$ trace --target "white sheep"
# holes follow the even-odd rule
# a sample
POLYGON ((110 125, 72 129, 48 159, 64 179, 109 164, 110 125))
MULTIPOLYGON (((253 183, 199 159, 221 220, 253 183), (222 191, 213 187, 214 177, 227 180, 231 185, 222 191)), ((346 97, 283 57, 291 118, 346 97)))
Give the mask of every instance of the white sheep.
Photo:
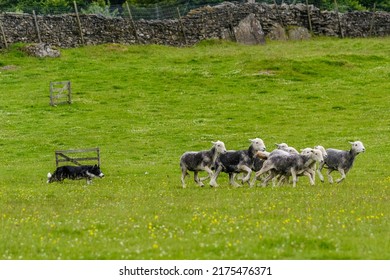
MULTIPOLYGON (((315 172, 318 172, 320 179, 322 175, 321 173, 317 167, 317 166, 316 162, 314 162, 311 167, 313 171, 312 173, 311 171, 313 181, 315 182, 315 172)), ((318 145, 313 148, 318 150, 321 152, 324 159, 324 161, 327 156, 327 153, 324 147, 319 145, 318 145)), ((306 148, 301 150, 301 154, 305 154, 307 155, 311 153, 313 149, 311 148, 306 148)))
POLYGON ((341 178, 335 181, 339 183, 345 179, 347 174, 352 167, 356 156, 360 153, 365 152, 365 147, 361 141, 356 141, 354 142, 349 142, 352 146, 349 151, 334 149, 326 149, 327 155, 324 162, 320 164, 319 169, 319 175, 322 182, 324 181, 321 171, 323 167, 328 168, 327 175, 328 175, 328 179, 331 184, 333 183, 333 179, 330 173, 336 170, 341 174, 341 178))

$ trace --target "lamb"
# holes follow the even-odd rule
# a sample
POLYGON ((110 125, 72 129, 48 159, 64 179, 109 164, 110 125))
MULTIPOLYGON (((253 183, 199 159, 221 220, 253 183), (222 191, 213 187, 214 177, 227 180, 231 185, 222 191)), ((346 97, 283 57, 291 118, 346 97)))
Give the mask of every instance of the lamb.
POLYGON ((226 152, 225 144, 221 141, 212 142, 212 149, 198 152, 186 152, 181 156, 180 161, 180 165, 182 173, 181 180, 183 189, 186 187, 185 181, 185 177, 190 174, 186 171, 190 171, 194 172, 194 180, 199 186, 203 187, 204 185, 202 181, 206 180, 207 178, 212 177, 213 173, 212 169, 214 166, 217 159, 219 155, 226 152), (208 176, 200 179, 198 176, 199 171, 206 171, 208 174, 208 176))
POLYGON ((348 151, 333 149, 326 149, 327 156, 324 162, 319 165, 319 176, 321 181, 324 182, 324 179, 321 173, 322 167, 328 168, 327 174, 329 183, 333 184, 333 179, 330 173, 336 170, 341 174, 341 178, 335 181, 339 183, 345 179, 347 174, 352 167, 356 156, 360 153, 365 152, 365 147, 361 141, 356 141, 354 142, 349 142, 352 146, 350 150, 348 151))
POLYGON ((261 170, 257 172, 255 177, 251 184, 253 186, 258 177, 263 174, 267 172, 271 171, 271 175, 264 179, 262 185, 265 186, 269 180, 278 175, 289 176, 293 176, 293 187, 297 186, 296 185, 298 175, 304 175, 308 176, 310 181, 311 185, 315 185, 310 172, 311 165, 315 162, 320 162, 320 163, 324 161, 322 154, 320 150, 313 149, 309 155, 297 154, 291 154, 284 152, 278 152, 270 155, 270 157, 265 161, 261 170))
POLYGON ((240 186, 234 180, 234 173, 246 172, 246 176, 242 180, 243 183, 248 182, 250 178, 252 170, 254 167, 255 154, 259 151, 265 151, 266 148, 262 139, 258 138, 250 139, 251 144, 248 149, 249 150, 230 151, 220 155, 216 162, 216 170, 213 177, 210 181, 210 186, 217 187, 218 185, 216 181, 221 171, 229 174, 229 183, 233 186, 240 186))

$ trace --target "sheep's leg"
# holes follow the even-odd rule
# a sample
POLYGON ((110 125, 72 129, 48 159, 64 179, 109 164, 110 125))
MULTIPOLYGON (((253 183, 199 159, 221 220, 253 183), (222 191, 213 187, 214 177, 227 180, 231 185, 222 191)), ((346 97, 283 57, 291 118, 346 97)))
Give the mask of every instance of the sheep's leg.
POLYGON ((297 179, 297 177, 296 172, 294 168, 291 168, 291 173, 293 180, 293 187, 296 187, 297 179))
POLYGON ((251 168, 250 168, 246 166, 241 166, 243 167, 239 168, 245 172, 247 172, 247 175, 242 179, 242 183, 244 183, 248 182, 249 186, 250 184, 249 182, 252 171, 251 168))
POLYGON ((283 175, 278 174, 274 176, 272 181, 273 185, 273 187, 278 186, 280 186, 282 182, 284 179, 283 175))
POLYGON ((315 165, 314 168, 307 170, 307 171, 310 175, 314 186, 315 183, 315 179, 316 175, 315 177, 316 173, 315 171, 316 169, 315 165))
POLYGON ((317 168, 317 173, 322 183, 323 181, 324 183, 324 178, 321 172, 324 166, 324 162, 321 162, 319 165, 318 170, 317 168))
MULTIPOLYGON (((201 182, 209 178, 212 178, 214 173, 211 169, 210 167, 206 166, 205 165, 204 169, 208 174, 208 176, 200 179, 201 182)), ((203 186, 204 186, 203 182, 202 185, 203 186)))
MULTIPOLYGON (((254 177, 250 184, 251 188, 252 187, 254 186, 256 181, 258 178, 259 177, 263 174, 267 172, 272 169, 272 166, 263 165, 263 166, 260 170, 256 172, 254 177)), ((265 186, 264 183, 265 180, 264 179, 262 185, 265 186)), ((274 177, 272 176, 269 178, 271 179, 274 177)))
POLYGON ((328 169, 327 173, 328 179, 330 184, 333 184, 333 179, 331 175, 330 175, 332 171, 333 173, 333 170, 332 169, 328 169))
POLYGON ((288 185, 289 181, 289 176, 284 175, 280 175, 280 174, 275 178, 279 178, 278 182, 277 182, 276 186, 280 186, 285 183, 287 183, 288 185))
POLYGON ((260 184, 264 187, 267 186, 268 182, 272 179, 272 180, 276 178, 275 177, 278 175, 276 173, 271 171, 267 177, 263 179, 262 184, 260 184))
POLYGON ((343 169, 341 168, 339 168, 338 171, 340 172, 341 176, 341 178, 335 181, 338 183, 339 183, 345 179, 346 177, 346 175, 343 169))
POLYGON ((218 166, 218 167, 214 174, 212 176, 211 174, 211 179, 209 183, 210 186, 213 187, 218 187, 217 181, 216 181, 218 177, 220 172, 222 171, 222 167, 220 166, 218 166))
POLYGON ((236 182, 234 178, 235 178, 235 173, 229 173, 229 182, 231 186, 236 187, 240 187, 241 185, 236 182))
POLYGON ((204 185, 200 180, 198 176, 198 171, 194 171, 194 180, 199 186, 203 187, 204 185))
POLYGON ((304 171, 304 172, 303 174, 308 177, 311 185, 313 186, 315 183, 315 181, 313 179, 313 175, 311 171, 304 171))
POLYGON ((202 182, 210 178, 210 175, 207 175, 209 176, 199 178, 200 181, 202 182))
POLYGON ((213 172, 210 177, 210 173, 208 173, 208 172, 205 167, 206 173, 207 171, 207 176, 206 177, 202 177, 198 179, 202 182, 206 180, 212 176, 213 172))
POLYGON ((188 175, 187 170, 186 168, 182 168, 182 173, 181 180, 183 189, 184 188, 186 188, 185 179, 186 176, 188 175))

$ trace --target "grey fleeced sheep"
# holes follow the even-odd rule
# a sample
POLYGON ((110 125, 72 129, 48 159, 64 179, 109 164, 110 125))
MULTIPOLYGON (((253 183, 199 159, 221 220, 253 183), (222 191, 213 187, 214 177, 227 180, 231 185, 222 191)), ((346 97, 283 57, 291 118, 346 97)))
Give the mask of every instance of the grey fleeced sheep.
POLYGON ((242 180, 243 183, 248 182, 250 178, 252 170, 255 166, 254 167, 255 162, 256 152, 261 151, 265 151, 266 148, 262 139, 258 138, 250 139, 251 144, 247 150, 229 151, 225 153, 220 155, 216 162, 216 170, 213 177, 210 181, 210 186, 214 187, 218 186, 217 181, 216 181, 221 171, 229 174, 229 181, 231 185, 235 186, 239 186, 234 180, 234 174, 243 172, 247 174, 242 180))
POLYGON ((361 141, 356 141, 354 142, 349 142, 352 146, 349 151, 334 149, 326 149, 327 155, 325 162, 319 165, 319 176, 321 181, 323 182, 324 178, 321 173, 322 168, 324 167, 328 169, 327 174, 329 182, 333 184, 333 179, 330 173, 336 170, 341 174, 341 178, 335 181, 339 183, 345 179, 348 172, 352 167, 356 156, 360 153, 365 152, 365 147, 361 141))
POLYGON ((267 172, 270 172, 270 175, 264 179, 262 185, 265 186, 269 180, 279 175, 286 176, 292 176, 293 180, 293 185, 295 188, 297 180, 297 176, 302 175, 308 176, 310 181, 311 185, 314 185, 314 182, 312 178, 312 167, 313 162, 323 162, 323 157, 321 151, 314 149, 312 149, 310 154, 305 155, 301 154, 290 154, 286 152, 280 151, 270 155, 263 165, 260 171, 256 172, 256 175, 254 179, 251 183, 251 186, 253 186, 258 177, 267 172))
POLYGON ((221 141, 215 141, 217 142, 212 142, 213 146, 210 150, 195 152, 185 152, 181 157, 180 161, 180 165, 182 173, 181 180, 183 188, 187 187, 185 183, 185 178, 188 174, 188 170, 194 172, 194 180, 198 185, 203 187, 205 185, 201 182, 210 177, 212 178, 213 173, 212 169, 215 164, 215 162, 219 155, 226 152, 225 144, 221 141), (208 176, 200 179, 197 174, 201 171, 206 171, 208 174, 208 176))

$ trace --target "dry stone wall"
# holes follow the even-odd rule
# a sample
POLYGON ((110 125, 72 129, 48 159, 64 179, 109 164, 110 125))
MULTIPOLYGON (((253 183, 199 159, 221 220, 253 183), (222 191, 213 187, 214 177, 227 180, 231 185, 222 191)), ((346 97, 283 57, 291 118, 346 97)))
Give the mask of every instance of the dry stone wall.
POLYGON ((0 14, 0 21, 2 29, 0 36, 0 47, 17 42, 38 43, 40 38, 41 42, 64 48, 75 47, 85 44, 91 45, 107 43, 144 44, 158 44, 178 46, 197 44, 200 40, 215 38, 236 40, 235 34, 240 23, 250 15, 259 23, 265 36, 280 32, 280 26, 286 30, 292 27, 302 27, 312 31, 313 35, 328 36, 362 37, 375 36, 390 36, 390 13, 380 12, 351 12, 339 14, 333 11, 322 11, 311 5, 307 6, 302 4, 292 5, 271 5, 256 3, 237 4, 226 2, 220 5, 212 7, 206 6, 189 12, 186 16, 173 20, 140 20, 133 22, 127 18, 106 18, 95 15, 80 15, 81 32, 76 14, 71 14, 51 16, 39 16, 35 19, 33 15, 8 13, 0 14))

